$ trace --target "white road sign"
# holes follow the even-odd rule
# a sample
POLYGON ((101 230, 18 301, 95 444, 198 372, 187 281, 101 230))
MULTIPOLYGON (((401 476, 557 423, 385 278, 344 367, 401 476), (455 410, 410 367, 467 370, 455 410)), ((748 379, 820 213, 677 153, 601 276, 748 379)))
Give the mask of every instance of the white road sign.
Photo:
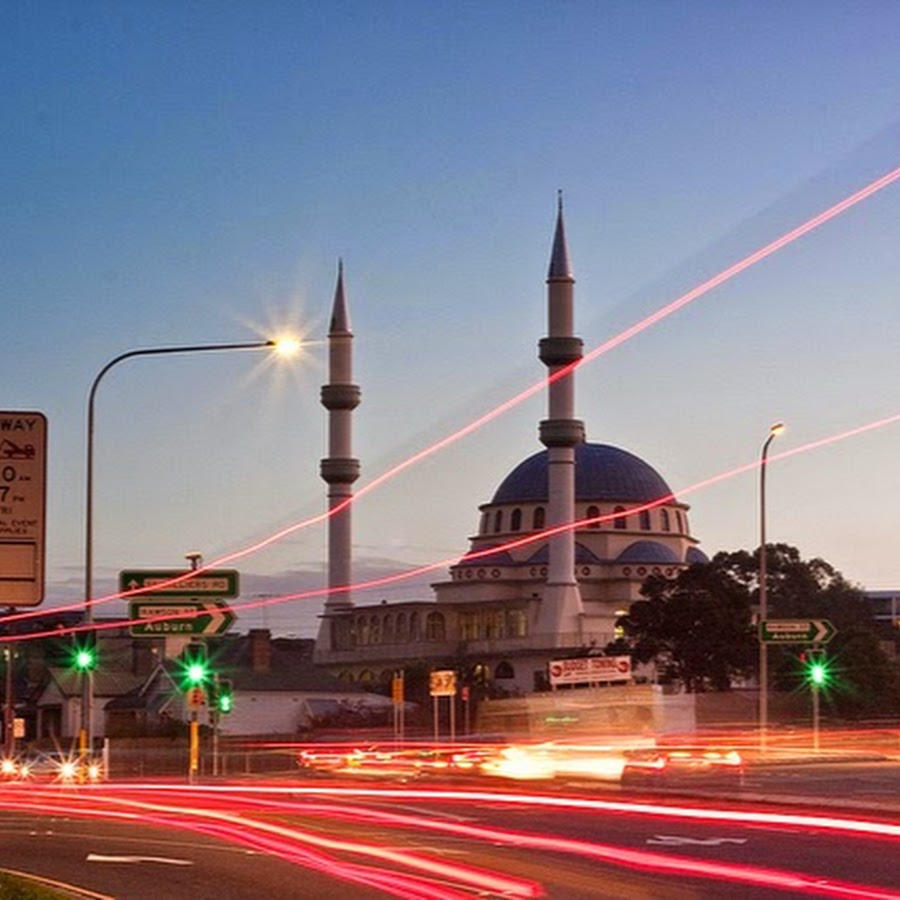
POLYGON ((46 468, 47 418, 40 412, 0 411, 0 606, 32 606, 40 604, 44 598, 45 566, 45 547, 46 468))

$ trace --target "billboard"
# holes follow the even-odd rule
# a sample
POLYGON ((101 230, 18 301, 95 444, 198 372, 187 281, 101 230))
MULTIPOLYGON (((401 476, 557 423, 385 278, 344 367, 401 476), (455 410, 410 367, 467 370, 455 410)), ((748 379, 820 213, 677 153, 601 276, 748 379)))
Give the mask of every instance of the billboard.
POLYGON ((589 656, 584 657, 551 661, 548 666, 550 686, 629 681, 632 676, 631 656, 589 656))

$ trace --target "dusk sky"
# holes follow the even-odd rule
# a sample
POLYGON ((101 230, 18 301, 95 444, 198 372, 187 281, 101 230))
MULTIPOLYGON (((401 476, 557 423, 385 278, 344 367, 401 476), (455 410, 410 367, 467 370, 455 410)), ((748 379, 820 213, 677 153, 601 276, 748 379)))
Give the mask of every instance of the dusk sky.
MULTIPOLYGON (((16 2, 0 10, 1 141, 0 288, 3 298, 2 410, 41 410, 50 423, 46 608, 80 599, 83 581, 86 405, 90 383, 108 360, 133 348, 252 340, 291 333, 306 340, 301 357, 288 364, 254 351, 129 360, 106 375, 97 396, 94 566, 95 594, 112 592, 120 569, 181 567, 195 549, 210 563, 326 509, 325 486, 317 473, 328 433, 318 391, 326 376, 325 333, 341 257, 363 404, 355 411, 355 452, 363 467, 357 488, 542 379, 536 344, 546 332, 544 283, 560 189, 576 286, 576 329, 588 351, 900 165, 900 3, 821 0, 566 2, 16 2)), ((618 445, 647 460, 690 507, 691 530, 707 553, 756 547, 759 536, 757 471, 688 493, 690 486, 757 459, 771 422, 787 422, 768 470, 768 537, 830 562, 852 582, 871 589, 900 587, 895 529, 900 495, 900 421, 779 461, 775 454, 900 414, 900 179, 579 370, 575 403, 590 440, 618 445)), ((359 580, 461 556, 477 526, 479 507, 516 463, 540 449, 536 426, 547 410, 543 392, 361 498, 354 512, 355 575, 359 580)), ((277 634, 313 635, 321 601, 295 601, 241 614, 240 603, 325 585, 326 528, 319 523, 231 564, 243 574, 237 628, 267 625, 277 634)), ((418 581, 356 594, 357 603, 426 597, 445 569, 418 581)), ((125 612, 116 600, 102 614, 125 612)))

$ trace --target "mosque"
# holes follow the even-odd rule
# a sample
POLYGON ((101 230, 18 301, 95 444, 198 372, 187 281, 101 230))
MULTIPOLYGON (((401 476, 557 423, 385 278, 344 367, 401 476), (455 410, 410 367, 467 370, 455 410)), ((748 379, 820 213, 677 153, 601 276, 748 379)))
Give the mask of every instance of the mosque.
POLYGON ((650 573, 673 576, 692 562, 707 560, 689 529, 688 506, 675 498, 663 477, 648 463, 622 448, 586 441, 584 424, 574 416, 574 386, 583 341, 573 334, 574 285, 560 201, 547 279, 547 336, 539 341, 539 358, 547 369, 548 417, 539 423, 539 439, 545 448, 525 459, 503 478, 490 500, 479 506, 478 528, 467 552, 450 568, 448 580, 433 584, 433 599, 357 606, 345 586, 352 585, 351 498, 361 465, 352 455, 352 415, 361 398, 352 374, 352 332, 340 269, 329 330, 329 383, 322 387, 321 401, 329 416, 328 457, 321 461, 321 476, 328 485, 329 517, 328 548, 329 593, 315 646, 315 663, 353 683, 383 683, 409 665, 454 669, 490 687, 495 694, 521 696, 547 690, 549 662, 599 653, 616 637, 616 621, 640 595, 641 584, 650 573))

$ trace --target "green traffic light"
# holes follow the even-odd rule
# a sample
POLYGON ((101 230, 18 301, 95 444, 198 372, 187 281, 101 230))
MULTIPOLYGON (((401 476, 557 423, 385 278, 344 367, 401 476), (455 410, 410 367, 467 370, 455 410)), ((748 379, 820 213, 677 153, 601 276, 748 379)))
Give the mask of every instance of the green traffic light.
POLYGON ((84 672, 94 669, 97 663, 96 649, 92 647, 81 647, 75 649, 72 661, 75 669, 79 671, 84 672))
POLYGON ((201 685, 207 678, 207 668, 202 662, 195 662, 188 665, 186 672, 187 681, 193 686, 201 685))
POLYGON ((809 674, 810 679, 813 684, 821 686, 827 681, 827 673, 825 665, 822 663, 816 663, 811 666, 809 674))

